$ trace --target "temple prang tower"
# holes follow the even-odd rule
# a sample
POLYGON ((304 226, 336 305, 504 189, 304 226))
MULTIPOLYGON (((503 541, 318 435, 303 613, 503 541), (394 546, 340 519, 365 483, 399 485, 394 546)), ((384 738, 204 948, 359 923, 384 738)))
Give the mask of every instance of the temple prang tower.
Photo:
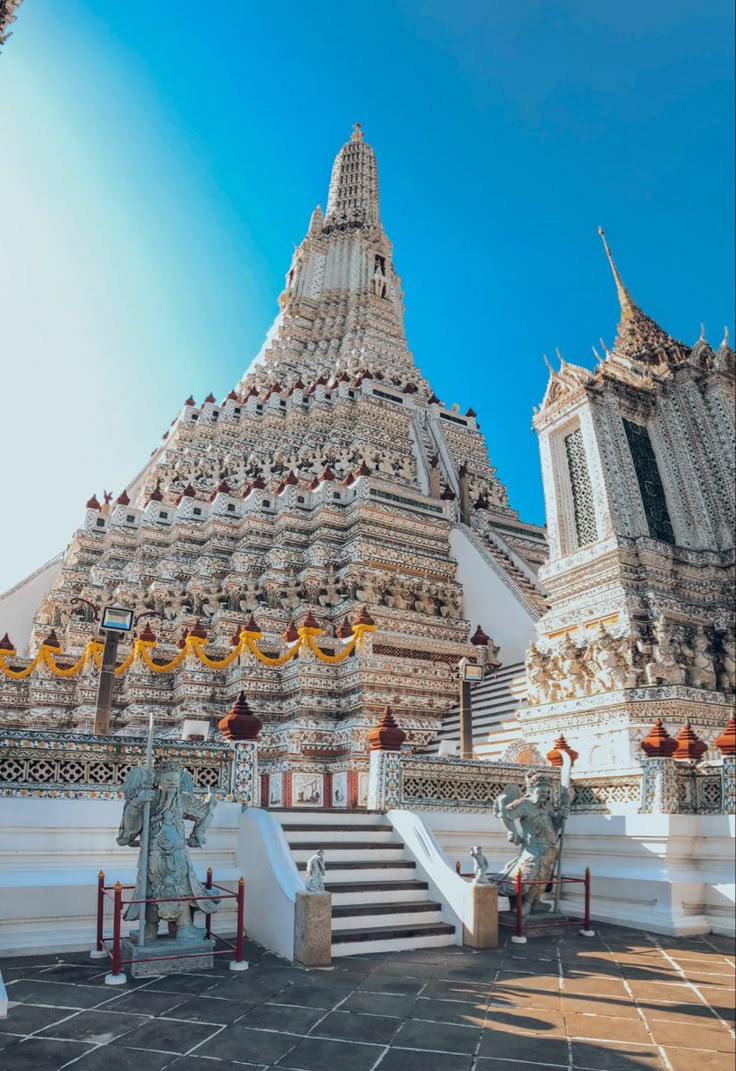
MULTIPOLYGON (((327 632, 318 642, 327 653, 340 650, 340 632, 365 605, 377 626, 363 653, 332 666, 305 652, 283 666, 269 667, 245 656, 218 672, 188 658, 173 672, 160 675, 137 663, 119 679, 114 699, 113 726, 120 733, 140 732, 152 707, 159 727, 176 734, 186 716, 218 722, 241 690, 264 724, 259 745, 265 796, 274 804, 357 804, 365 795, 367 768, 366 735, 388 702, 413 748, 428 745, 458 693, 453 673, 462 656, 486 662, 486 645, 470 642, 477 625, 496 642, 505 665, 521 662, 546 599, 536 571, 547 553, 543 530, 518 519, 491 464, 473 410, 462 413, 438 399, 415 365, 404 336, 402 287, 380 219, 376 159, 358 124, 333 165, 326 210, 315 209, 287 272, 276 318, 258 355, 226 398, 187 399, 143 469, 118 496, 92 497, 61 565, 49 571, 26 650, 33 654, 53 626, 65 652, 78 653, 95 631, 94 607, 114 602, 130 607, 155 630, 160 658, 171 658, 186 629, 204 628, 212 651, 222 656, 251 614, 264 634, 261 646, 275 656, 310 610, 327 632)), ((0 723, 8 726, 89 728, 97 675, 58 680, 42 670, 19 682, 0 678, 0 723)), ((0 623, 23 653, 29 637, 13 632, 13 609, 38 592, 39 578, 0 602, 0 623)))
POLYGON ((702 335, 691 348, 675 340, 640 309, 624 286, 601 230, 622 310, 615 341, 593 372, 562 360, 558 371, 551 371, 545 396, 532 421, 539 438, 548 529, 549 561, 539 572, 549 597, 549 609, 536 624, 536 641, 527 658, 528 707, 520 712, 524 738, 542 749, 561 730, 581 753, 578 768, 605 769, 638 763, 638 743, 657 715, 677 730, 688 717, 702 737, 710 742, 724 722, 734 693, 736 663, 732 610, 734 570, 734 355, 726 335, 715 353, 702 335))

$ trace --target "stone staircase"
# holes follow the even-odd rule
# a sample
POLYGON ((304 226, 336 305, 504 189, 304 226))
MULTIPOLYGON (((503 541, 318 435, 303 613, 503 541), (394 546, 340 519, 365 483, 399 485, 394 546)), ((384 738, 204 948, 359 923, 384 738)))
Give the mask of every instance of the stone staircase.
MULTIPOLYGON (((520 727, 515 717, 516 711, 522 704, 526 695, 525 668, 523 662, 503 666, 497 673, 487 675, 483 681, 472 687, 471 695, 472 701, 474 757, 491 760, 500 760, 509 745, 520 736, 520 727)), ((459 755, 460 728, 459 723, 459 707, 456 706, 444 716, 438 739, 424 750, 424 754, 438 754, 440 742, 455 744, 459 755)))
POLYGON ((272 812, 279 820, 298 869, 303 873, 310 856, 320 848, 325 851, 326 888, 332 895, 332 957, 452 945, 456 943, 455 927, 442 920, 441 904, 430 899, 427 882, 417 879, 415 865, 385 815, 365 812, 349 812, 337 810, 308 810, 299 808, 272 812))
POLYGON ((473 528, 472 532, 482 544, 484 550, 511 579, 534 609, 539 617, 547 611, 547 603, 543 594, 515 564, 509 555, 493 542, 483 531, 473 528))

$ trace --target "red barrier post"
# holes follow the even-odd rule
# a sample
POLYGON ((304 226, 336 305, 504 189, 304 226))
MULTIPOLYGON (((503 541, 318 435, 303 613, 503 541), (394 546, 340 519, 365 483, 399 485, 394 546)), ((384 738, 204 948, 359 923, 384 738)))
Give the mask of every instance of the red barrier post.
POLYGON ((522 878, 521 871, 517 870, 515 877, 516 921, 515 932, 510 939, 514 943, 526 943, 527 939, 523 932, 522 899, 522 878))
POLYGON ((591 927, 590 913, 591 895, 591 883, 590 868, 586 866, 584 877, 584 927, 580 932, 583 936, 590 937, 595 936, 595 932, 591 927))
POLYGON ((248 963, 243 958, 244 907, 244 878, 241 876, 238 882, 237 897, 237 924, 235 950, 235 959, 229 963, 229 969, 233 971, 242 971, 248 969, 248 963))
MULTIPOLYGON (((212 889, 213 881, 213 872, 211 867, 207 867, 205 887, 208 891, 212 889)), ((211 936, 211 913, 206 913, 205 935, 208 940, 211 936)))
POLYGON ((103 939, 104 909, 104 873, 101 869, 98 874, 97 899, 96 946, 90 953, 90 958, 95 959, 100 959, 107 955, 103 939))
MULTIPOLYGON (((114 887, 113 945, 112 956, 112 971, 104 978, 105 984, 114 985, 124 984, 127 980, 125 974, 121 972, 121 950, 120 946, 122 913, 122 885, 118 880, 114 887)), ((145 904, 142 904, 139 919, 139 926, 145 926, 145 904)))

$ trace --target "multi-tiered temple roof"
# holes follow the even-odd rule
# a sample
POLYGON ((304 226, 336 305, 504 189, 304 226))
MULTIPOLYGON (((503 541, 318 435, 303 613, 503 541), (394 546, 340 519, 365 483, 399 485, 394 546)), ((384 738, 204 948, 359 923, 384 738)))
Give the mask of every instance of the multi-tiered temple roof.
MULTIPOLYGON (((154 629, 161 651, 172 650, 198 617, 211 644, 224 650, 247 616, 254 614, 272 652, 281 650, 281 634, 311 611, 325 630, 325 651, 340 645, 336 635, 363 605, 377 622, 371 654, 332 667, 301 657, 276 670, 241 660, 227 673, 183 668, 167 677, 143 670, 121 680, 114 713, 118 729, 137 725, 153 703, 161 724, 176 725, 188 712, 218 718, 243 688, 267 726, 330 723, 330 746, 338 752, 362 746, 358 724, 368 727, 387 700, 418 742, 426 741, 454 696, 453 670, 461 656, 480 657, 469 637, 479 623, 509 661, 522 658, 533 621, 545 608, 535 569, 545 555, 544 532, 517 519, 487 455, 475 414, 441 402, 415 365, 405 339, 401 284, 380 219, 375 155, 357 125, 333 165, 326 210, 314 209, 306 235, 293 254, 275 321, 259 354, 226 398, 188 399, 144 468, 116 498, 92 499, 50 591, 38 606, 30 642, 31 655, 53 625, 66 650, 76 651, 95 629, 95 608, 111 602, 131 606, 154 629)), ((24 684, 1 684, 3 720, 26 724, 40 718, 80 725, 89 720, 93 681, 48 682, 41 702, 33 676, 24 684)), ((278 748, 302 746, 283 729, 278 748)), ((22 653, 24 636, 13 636, 22 653)))

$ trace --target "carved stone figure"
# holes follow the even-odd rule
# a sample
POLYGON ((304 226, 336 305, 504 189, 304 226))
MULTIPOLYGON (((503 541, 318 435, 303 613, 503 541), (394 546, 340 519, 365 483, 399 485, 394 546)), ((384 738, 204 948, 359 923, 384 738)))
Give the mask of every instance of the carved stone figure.
MULTIPOLYGON (((150 804, 148 831, 148 856, 145 875, 140 863, 135 898, 166 898, 169 902, 145 905, 145 942, 156 941, 160 920, 168 921, 171 935, 182 941, 196 942, 203 938, 204 930, 192 924, 192 901, 176 899, 187 896, 202 896, 195 906, 209 915, 219 907, 218 899, 209 897, 196 875, 187 847, 202 847, 205 842, 205 833, 212 820, 216 800, 213 795, 201 800, 195 798, 192 777, 176 760, 166 760, 154 765, 150 775, 144 766, 133 767, 127 775, 123 789, 125 802, 117 840, 117 844, 138 847, 143 830, 146 803, 150 804), (194 827, 187 839, 184 823, 188 819, 194 820, 194 827)), ((125 919, 139 919, 141 905, 131 904, 126 911, 125 919)))
POLYGON ((589 664, 592 670, 592 690, 598 692, 605 692, 617 689, 636 686, 636 676, 626 655, 628 648, 625 640, 613 636, 601 622, 594 638, 589 647, 589 664))
POLYGON ((547 668, 544 656, 536 645, 532 643, 527 651, 526 662, 527 690, 527 700, 530 706, 549 702, 549 685, 547 668))
POLYGON ((474 868, 474 875, 473 884, 477 885, 482 884, 489 884, 489 880, 487 876, 487 872, 489 864, 480 846, 476 845, 471 848, 470 853, 473 860, 474 868))
POLYGON ((515 896, 515 877, 519 872, 523 881, 536 882, 524 889, 522 895, 522 915, 528 915, 544 891, 546 883, 552 879, 556 861, 559 833, 564 815, 562 809, 555 808, 551 799, 551 781, 544 773, 528 776, 524 793, 520 794, 518 788, 512 786, 496 800, 495 811, 509 831, 508 839, 519 846, 519 852, 494 879, 499 883, 499 894, 515 896))
POLYGON ((720 662, 720 669, 718 677, 718 682, 720 690, 733 692, 736 688, 736 645, 733 629, 728 629, 723 632, 721 641, 720 662))
POLYGON ((320 849, 312 855, 307 862, 306 871, 306 892, 325 892, 325 886, 326 867, 324 859, 324 851, 320 849))
POLYGON ((713 657, 710 652, 710 643, 701 624, 694 635, 691 649, 692 655, 692 664, 690 668, 690 683, 693 688, 707 688, 712 692, 716 685, 716 672, 713 666, 713 657))
POLYGON ((665 619, 660 615, 653 627, 654 641, 652 645, 652 661, 645 666, 645 677, 649 685, 667 684, 679 685, 684 683, 685 675, 685 667, 678 663, 665 619))

